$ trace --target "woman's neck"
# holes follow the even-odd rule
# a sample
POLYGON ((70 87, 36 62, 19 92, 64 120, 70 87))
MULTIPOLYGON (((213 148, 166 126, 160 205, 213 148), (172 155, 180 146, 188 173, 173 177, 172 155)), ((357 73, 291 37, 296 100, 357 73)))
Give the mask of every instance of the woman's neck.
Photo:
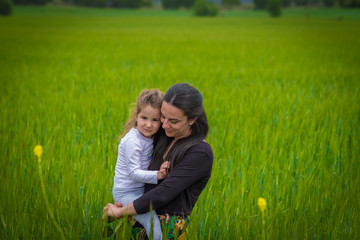
POLYGON ((174 138, 171 142, 167 149, 166 150, 164 154, 163 159, 165 159, 168 153, 177 140, 177 139, 174 138))
POLYGON ((189 130, 187 134, 179 138, 176 138, 176 137, 172 140, 170 144, 166 150, 164 155, 163 158, 164 159, 165 159, 168 153, 175 143, 180 139, 188 137, 191 135, 191 130, 189 130))

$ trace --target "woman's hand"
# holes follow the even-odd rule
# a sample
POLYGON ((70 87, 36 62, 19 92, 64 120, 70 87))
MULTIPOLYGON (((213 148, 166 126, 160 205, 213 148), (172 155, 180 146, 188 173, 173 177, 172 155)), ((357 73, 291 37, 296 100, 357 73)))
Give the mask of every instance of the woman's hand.
POLYGON ((127 215, 131 215, 129 216, 135 215, 137 214, 134 208, 133 203, 131 203, 123 207, 122 207, 121 203, 118 203, 114 204, 108 203, 103 209, 103 213, 102 220, 103 220, 107 217, 105 216, 119 218, 124 216, 127 215))
POLYGON ((167 169, 170 167, 170 163, 169 161, 165 161, 161 166, 160 169, 157 174, 157 179, 160 180, 165 178, 167 173, 167 169))
POLYGON ((103 213, 102 220, 103 220, 107 217, 105 216, 111 217, 120 218, 121 212, 121 204, 118 203, 114 204, 108 203, 103 209, 103 213))
MULTIPOLYGON (((110 223, 116 220, 116 218, 111 216, 107 216, 109 217, 107 219, 108 223, 110 223)), ((118 207, 122 207, 122 204, 117 202, 114 204, 118 207)))

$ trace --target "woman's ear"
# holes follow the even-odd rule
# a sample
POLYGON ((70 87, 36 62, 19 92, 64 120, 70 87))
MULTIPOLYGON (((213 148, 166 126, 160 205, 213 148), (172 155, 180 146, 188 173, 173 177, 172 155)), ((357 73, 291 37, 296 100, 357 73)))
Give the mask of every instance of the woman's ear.
POLYGON ((197 120, 197 116, 196 118, 189 120, 189 125, 192 126, 195 122, 197 120))

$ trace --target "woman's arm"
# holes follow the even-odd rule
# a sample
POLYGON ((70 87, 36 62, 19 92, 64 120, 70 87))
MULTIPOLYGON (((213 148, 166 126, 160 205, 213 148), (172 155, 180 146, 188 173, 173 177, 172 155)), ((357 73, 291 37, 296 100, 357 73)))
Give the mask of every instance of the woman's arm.
POLYGON ((103 215, 102 219, 104 219, 106 215, 118 218, 128 215, 133 215, 147 213, 151 208, 151 203, 154 210, 155 209, 164 205, 169 202, 190 185, 205 177, 210 177, 213 159, 213 154, 210 146, 206 143, 205 147, 192 151, 185 155, 183 159, 173 170, 168 178, 167 178, 160 184, 150 191, 146 193, 132 203, 124 207, 118 207, 113 204, 107 204, 103 211, 103 215))
POLYGON ((189 186, 202 179, 208 179, 211 173, 213 158, 211 147, 206 143, 198 145, 188 152, 177 166, 172 171, 168 177, 164 179, 162 183, 158 185, 138 199, 133 202, 133 207, 138 214, 149 212, 151 203, 153 210, 163 206, 171 201, 189 186))

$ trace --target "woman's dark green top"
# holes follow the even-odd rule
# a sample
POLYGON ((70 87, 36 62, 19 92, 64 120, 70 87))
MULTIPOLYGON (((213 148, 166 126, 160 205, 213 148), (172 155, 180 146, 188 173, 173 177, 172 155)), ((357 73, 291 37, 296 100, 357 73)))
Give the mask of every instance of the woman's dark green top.
POLYGON ((211 175, 213 159, 213 153, 210 145, 206 142, 202 142, 191 147, 185 154, 182 160, 178 163, 167 177, 156 185, 152 184, 146 184, 145 189, 145 194, 133 202, 135 210, 139 214, 149 212, 151 203, 157 214, 166 214, 182 216, 189 216, 200 194, 206 185, 211 175))

